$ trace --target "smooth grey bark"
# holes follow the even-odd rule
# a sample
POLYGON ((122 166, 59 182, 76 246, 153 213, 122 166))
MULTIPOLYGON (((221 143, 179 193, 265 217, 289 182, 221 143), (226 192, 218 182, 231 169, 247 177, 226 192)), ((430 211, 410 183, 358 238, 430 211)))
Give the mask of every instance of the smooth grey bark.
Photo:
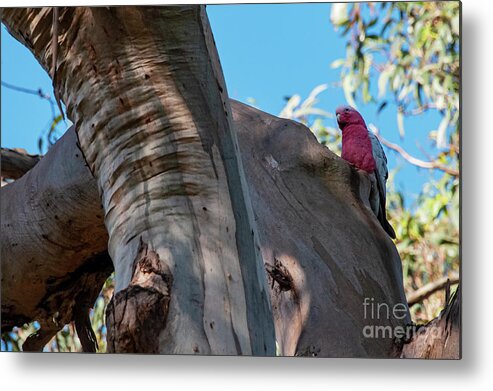
POLYGON ((94 300, 111 270, 109 259, 105 258, 108 236, 102 221, 103 215, 95 181, 87 167, 77 143, 75 132, 71 128, 33 169, 16 181, 1 188, 0 192, 1 224, 1 288, 2 332, 36 319, 42 326, 41 342, 35 344, 32 350, 36 350, 47 338, 74 318, 74 311, 88 301, 94 300))
POLYGON ((271 298, 276 326, 276 336, 282 355, 293 355, 335 357, 388 357, 397 355, 401 346, 392 338, 367 338, 363 333, 366 327, 402 327, 411 322, 403 287, 401 262, 397 249, 372 212, 369 204, 371 185, 368 175, 356 170, 318 142, 313 134, 304 126, 296 122, 280 119, 238 103, 232 103, 236 128, 240 138, 240 146, 258 226, 262 253, 271 284, 271 298), (400 307, 399 319, 393 315, 372 316, 368 305, 365 314, 365 300, 369 303, 381 303, 391 309, 400 307))
POLYGON ((112 337, 111 349, 122 352, 129 351, 176 353, 271 355, 275 353, 274 329, 266 280, 256 243, 257 237, 235 135, 225 85, 203 6, 177 6, 171 7, 60 8, 56 29, 52 29, 53 9, 3 9, 2 20, 12 34, 29 48, 44 68, 49 69, 55 56, 54 82, 55 94, 66 103, 68 115, 76 125, 78 139, 86 161, 97 182, 109 238, 108 250, 115 267, 116 292, 111 307, 108 329, 112 337), (149 348, 139 342, 138 332, 151 331, 134 320, 143 300, 151 310, 139 315, 148 317, 143 324, 157 324, 159 315, 160 330, 152 330, 156 346, 149 348), (53 46, 51 33, 55 30, 60 32, 53 46))

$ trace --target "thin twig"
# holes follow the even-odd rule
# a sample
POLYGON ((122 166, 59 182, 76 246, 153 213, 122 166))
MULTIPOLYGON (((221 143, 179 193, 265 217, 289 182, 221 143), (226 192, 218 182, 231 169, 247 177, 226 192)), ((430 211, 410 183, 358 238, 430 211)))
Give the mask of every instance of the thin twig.
POLYGON ((459 283, 459 276, 457 273, 453 273, 449 276, 446 276, 427 284, 413 292, 409 293, 407 296, 409 307, 420 302, 434 293, 442 289, 448 285, 446 284, 455 284, 459 283))
POLYGON ((29 94, 36 95, 42 98, 47 100, 51 100, 51 97, 47 94, 43 93, 42 89, 35 90, 17 86, 3 81, 1 81, 1 85, 7 88, 12 90, 29 94))
POLYGON ((416 166, 421 168, 432 169, 437 169, 454 176, 459 177, 459 170, 457 170, 442 164, 437 161, 424 161, 414 157, 404 150, 403 148, 396 144, 390 142, 383 138, 378 134, 376 134, 381 143, 387 147, 397 152, 406 160, 410 163, 416 166))
POLYGON ((0 84, 6 88, 19 92, 38 96, 43 99, 47 100, 50 105, 52 116, 54 118, 56 117, 55 110, 55 103, 49 94, 44 93, 41 88, 37 89, 38 90, 30 89, 18 86, 2 81, 0 84))
POLYGON ((417 116, 422 114, 430 109, 436 109, 436 106, 432 104, 428 104, 428 103, 409 111, 405 111, 404 114, 406 116, 417 116))

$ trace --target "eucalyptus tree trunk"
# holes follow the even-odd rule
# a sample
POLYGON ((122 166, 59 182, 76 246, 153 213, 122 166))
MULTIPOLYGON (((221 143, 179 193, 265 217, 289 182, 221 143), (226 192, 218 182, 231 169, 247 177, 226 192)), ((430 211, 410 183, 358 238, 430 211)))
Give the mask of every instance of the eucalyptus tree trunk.
POLYGON ((55 92, 66 105, 69 118, 74 122, 80 147, 89 168, 96 180, 104 212, 104 222, 109 236, 108 249, 115 268, 116 291, 107 313, 109 351, 130 352, 269 355, 275 354, 274 330, 265 275, 257 244, 257 237, 236 138, 231 122, 231 114, 225 85, 204 8, 197 6, 170 7, 61 8, 54 23, 53 8, 32 9, 12 8, 3 10, 2 19, 11 33, 28 47, 48 72, 55 57, 54 82, 55 92), (56 44, 52 44, 52 31, 56 32, 56 44))
MULTIPOLYGON (((420 335, 416 341, 402 349, 404 341, 388 336, 364 336, 365 329, 405 327, 409 322, 399 257, 395 247, 368 206, 370 182, 366 174, 354 170, 345 162, 319 143, 307 128, 292 121, 277 118, 237 102, 232 102, 234 125, 238 133, 242 156, 259 232, 259 242, 268 276, 279 354, 327 357, 399 357, 402 351, 406 358, 427 354, 429 344, 433 342, 437 357, 444 346, 450 346, 448 335, 458 335, 457 321, 447 322, 441 339, 433 341, 420 335), (365 315, 365 300, 369 305, 371 300, 385 307, 379 316, 368 307, 365 315), (398 317, 385 315, 385 308, 404 308, 398 317)), ((94 179, 78 158, 74 130, 70 129, 27 175, 0 190, 2 207, 10 204, 13 210, 2 222, 2 268, 10 271, 8 284, 2 284, 2 327, 8 328, 22 320, 45 319, 55 312, 63 314, 59 324, 75 316, 70 305, 86 294, 79 288, 86 286, 100 288, 105 271, 104 263, 78 257, 56 257, 60 250, 51 238, 59 240, 86 237, 85 254, 102 252, 105 248, 96 234, 91 241, 90 232, 104 232, 102 213, 94 179), (34 252, 38 243, 24 242, 17 237, 37 234, 44 250, 39 253, 35 273, 23 274, 30 266, 30 258, 23 255, 34 252), (47 218, 52 220, 51 209, 57 214, 59 221, 91 219, 92 224, 84 227, 56 223, 46 224, 47 218), (17 222, 16 213, 20 209, 32 223, 21 232, 10 232, 17 222), (26 183, 40 183, 39 191, 30 198, 18 197, 25 192, 32 193, 26 183), (74 213, 70 204, 70 194, 81 196, 84 201, 74 213), (30 279, 37 279, 36 290, 27 296, 22 293, 30 288, 30 279), (30 205, 45 205, 51 203, 48 211, 30 205), (51 256, 42 262, 43 253, 51 256), (55 187, 51 178, 58 178, 55 187), (52 202, 53 196, 61 201, 52 202), (15 240, 17 246, 8 245, 15 240)), ((447 348, 448 355, 455 350, 447 348)))
MULTIPOLYGON (((217 56, 203 8, 199 7, 65 8, 60 13, 54 85, 76 126, 26 176, 0 189, 2 212, 2 283, 2 329, 39 318, 46 332, 30 341, 29 348, 38 348, 61 324, 79 314, 76 304, 83 296, 88 303, 108 272, 106 247, 116 269, 116 292, 107 312, 109 351, 127 352, 274 355, 274 322, 279 354, 333 357, 419 357, 430 343, 440 346, 457 337, 457 322, 442 322, 447 332, 443 339, 430 341, 429 331, 405 349, 403 339, 365 335, 365 330, 406 328, 410 319, 403 287, 400 259, 397 250, 372 213, 369 204, 370 183, 367 174, 358 172, 319 143, 306 127, 234 102, 232 115, 217 56), (389 310, 383 317, 365 306, 369 302, 389 310), (36 269, 30 269, 30 253, 41 247, 34 256, 36 269), (33 224, 22 226, 22 214, 33 224), (33 243, 17 239, 33 236, 33 243), (32 281, 34 289, 23 298, 32 281), (250 210, 250 196, 256 212, 250 210)), ((47 71, 55 48, 51 43, 52 9, 4 9, 2 18, 13 35, 30 48, 47 71)), ((456 319, 460 311, 454 310, 450 317, 456 319)))

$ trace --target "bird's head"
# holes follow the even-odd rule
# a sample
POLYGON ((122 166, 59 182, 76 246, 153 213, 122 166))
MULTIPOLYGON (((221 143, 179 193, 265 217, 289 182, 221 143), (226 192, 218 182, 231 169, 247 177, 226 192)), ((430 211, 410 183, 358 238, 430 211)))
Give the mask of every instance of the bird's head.
POLYGON ((336 116, 338 124, 342 131, 347 125, 356 124, 360 124, 366 126, 365 122, 362 116, 357 110, 350 106, 339 106, 336 110, 336 116))

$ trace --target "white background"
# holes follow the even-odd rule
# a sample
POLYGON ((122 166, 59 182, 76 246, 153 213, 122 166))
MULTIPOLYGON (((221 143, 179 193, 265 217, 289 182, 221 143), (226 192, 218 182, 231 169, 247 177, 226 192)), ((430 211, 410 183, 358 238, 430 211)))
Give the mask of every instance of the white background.
MULTIPOLYGON (((492 192, 493 126, 491 118, 493 114, 492 83, 493 22, 492 1, 478 0, 463 0, 463 23, 462 27, 463 51, 462 206, 463 324, 463 359, 459 361, 446 361, 339 359, 208 357, 58 354, 0 353, 0 383, 3 390, 13 389, 28 390, 30 386, 42 390, 136 389, 142 391, 151 389, 178 390, 191 388, 201 390, 231 388, 235 390, 302 390, 334 387, 338 389, 390 390, 445 389, 451 386, 455 389, 489 389, 493 383, 493 334, 491 290, 493 277, 491 247, 493 243, 492 230, 492 192)), ((41 1, 22 2, 8 0, 2 2, 2 6, 43 5, 41 1)), ((55 1, 49 5, 77 5, 72 1, 55 1)), ((118 0, 103 4, 131 4, 136 2, 118 0)), ((148 0, 141 4, 162 3, 148 0)), ((98 3, 85 1, 83 5, 93 5, 98 3)), ((209 1, 217 4, 225 1, 209 1)))

